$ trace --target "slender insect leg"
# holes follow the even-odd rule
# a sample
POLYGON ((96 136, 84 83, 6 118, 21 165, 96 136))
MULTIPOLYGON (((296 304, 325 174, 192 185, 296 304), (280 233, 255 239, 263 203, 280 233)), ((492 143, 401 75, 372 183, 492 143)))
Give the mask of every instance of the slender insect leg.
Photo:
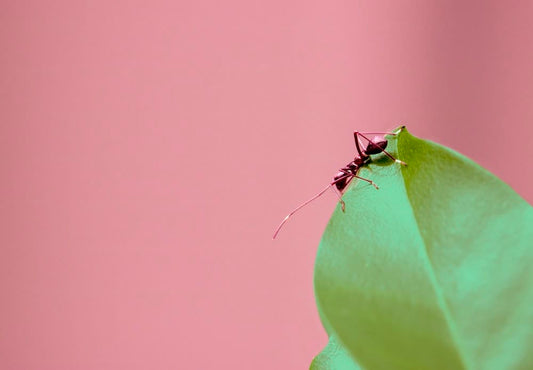
POLYGON ((359 157, 364 157, 363 151, 361 149, 362 144, 360 142, 358 136, 359 133, 356 131, 354 131, 354 139, 356 147, 357 152, 358 152, 359 157))
POLYGON ((335 186, 331 186, 332 191, 335 193, 338 198, 341 205, 342 212, 345 212, 345 202, 343 201, 342 196, 336 188, 335 186))
POLYGON ((361 137, 357 136, 357 139, 359 143, 361 146, 362 147, 364 148, 364 144, 360 138, 361 137))
MULTIPOLYGON (((395 162, 405 166, 408 164, 394 157, 388 152, 386 150, 382 150, 384 154, 385 154, 390 158, 395 161, 395 162)), ((371 140, 363 134, 359 132, 355 132, 356 137, 358 135, 359 135, 371 143, 373 143, 373 141, 371 140)))
POLYGON ((379 187, 371 180, 355 175, 354 176, 354 177, 367 182, 371 184, 371 185, 375 187, 375 189, 379 189, 379 187))
POLYGON ((382 132, 365 132, 362 134, 367 135, 396 135, 399 133, 382 132))

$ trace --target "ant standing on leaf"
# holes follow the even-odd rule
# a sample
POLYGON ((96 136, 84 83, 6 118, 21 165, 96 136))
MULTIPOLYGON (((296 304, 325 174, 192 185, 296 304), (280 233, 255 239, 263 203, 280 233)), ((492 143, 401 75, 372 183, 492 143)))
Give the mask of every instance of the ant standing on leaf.
POLYGON ((379 190, 379 187, 372 181, 357 175, 360 168, 371 162, 371 155, 383 153, 396 162, 402 165, 407 165, 406 163, 393 157, 390 153, 385 150, 389 141, 382 136, 385 135, 397 135, 397 133, 362 133, 355 130, 354 135, 355 145, 357 150, 357 154, 353 160, 340 170, 329 185, 317 194, 296 208, 287 215, 278 227, 273 236, 274 240, 281 229, 291 216, 299 210, 326 192, 330 188, 334 189, 340 201, 343 213, 345 210, 345 203, 342 199, 342 194, 353 178, 356 178, 367 182, 379 190), (366 135, 381 135, 381 137, 377 136, 371 141, 366 135), (368 143, 365 149, 361 139, 365 139, 368 143))

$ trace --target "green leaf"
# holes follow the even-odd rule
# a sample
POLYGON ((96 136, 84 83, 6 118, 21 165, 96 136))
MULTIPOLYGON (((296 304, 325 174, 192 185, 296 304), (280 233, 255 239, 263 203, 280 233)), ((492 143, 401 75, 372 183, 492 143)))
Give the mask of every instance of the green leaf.
POLYGON ((384 156, 374 156, 372 164, 360 171, 359 176, 371 179, 381 187, 377 190, 362 181, 354 181, 343 196, 346 203, 345 214, 338 206, 330 220, 319 247, 316 261, 314 282, 318 311, 332 343, 313 361, 312 369, 442 369, 533 369, 533 208, 503 182, 467 158, 447 148, 413 137, 403 128, 396 137, 389 137, 389 149, 409 165, 404 168, 384 156))
POLYGON ((359 370, 361 369, 350 356, 348 352, 344 348, 337 340, 333 334, 329 339, 328 344, 324 350, 317 356, 313 360, 310 367, 310 370, 334 369, 353 370, 359 370))

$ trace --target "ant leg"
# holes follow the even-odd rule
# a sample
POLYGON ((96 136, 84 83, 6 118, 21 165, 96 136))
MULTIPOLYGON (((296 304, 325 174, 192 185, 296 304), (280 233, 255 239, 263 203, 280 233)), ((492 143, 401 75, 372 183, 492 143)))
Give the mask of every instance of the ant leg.
POLYGON ((365 135, 398 135, 398 133, 384 132, 364 132, 365 135))
POLYGON ((358 138, 359 133, 356 131, 354 131, 354 139, 356 147, 358 154, 359 157, 362 158, 366 155, 363 154, 363 152, 361 149, 362 144, 359 140, 359 136, 358 138))
MULTIPOLYGON (((408 164, 394 157, 388 152, 386 150, 382 150, 383 153, 385 154, 395 162, 405 166, 408 164)), ((359 132, 355 132, 354 135, 363 137, 363 138, 367 140, 368 142, 373 143, 373 141, 371 140, 363 134, 359 132)))
POLYGON ((373 181, 356 175, 354 175, 354 177, 367 182, 371 184, 377 191, 379 188, 373 181))
POLYGON ((407 163, 404 162, 394 157, 388 152, 384 150, 383 149, 383 153, 387 155, 390 158, 397 163, 401 164, 399 165, 407 166, 407 163))
POLYGON ((364 148, 365 146, 359 137, 359 133, 356 131, 354 131, 353 136, 355 143, 355 148, 356 146, 358 153, 359 151, 359 157, 362 157, 363 155, 361 148, 364 148))
POLYGON ((345 203, 342 198, 342 196, 334 186, 331 186, 331 188, 338 198, 340 203, 341 203, 341 207, 343 214, 345 211, 345 203))
POLYGON ((301 204, 288 214, 279 225, 275 231, 273 237, 273 239, 275 239, 283 226, 288 221, 291 216, 305 206, 325 193, 329 188, 330 187, 343 180, 351 176, 351 174, 347 174, 347 175, 341 177, 335 180, 322 190, 311 198, 301 204))

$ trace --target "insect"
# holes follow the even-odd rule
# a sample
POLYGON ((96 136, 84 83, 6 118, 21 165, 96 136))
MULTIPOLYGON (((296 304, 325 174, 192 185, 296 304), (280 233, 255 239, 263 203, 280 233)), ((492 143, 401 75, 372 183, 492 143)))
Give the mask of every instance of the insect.
POLYGON ((346 166, 340 169, 338 173, 334 176, 333 181, 317 194, 297 207, 286 216, 280 224, 273 235, 273 239, 275 239, 283 226, 293 214, 305 206, 325 193, 328 189, 332 188, 335 192, 339 199, 343 213, 345 210, 345 203, 342 199, 342 194, 352 180, 355 178, 365 181, 372 185, 376 189, 380 188, 371 180, 361 177, 357 175, 359 169, 371 162, 371 155, 383 153, 396 162, 402 165, 407 165, 406 163, 393 157, 390 153, 385 150, 389 141, 382 136, 385 135, 397 135, 397 133, 362 133, 354 130, 354 137, 357 153, 353 161, 349 162, 346 166), (365 135, 380 135, 371 140, 365 135), (365 148, 361 139, 365 139, 368 143, 365 148))

